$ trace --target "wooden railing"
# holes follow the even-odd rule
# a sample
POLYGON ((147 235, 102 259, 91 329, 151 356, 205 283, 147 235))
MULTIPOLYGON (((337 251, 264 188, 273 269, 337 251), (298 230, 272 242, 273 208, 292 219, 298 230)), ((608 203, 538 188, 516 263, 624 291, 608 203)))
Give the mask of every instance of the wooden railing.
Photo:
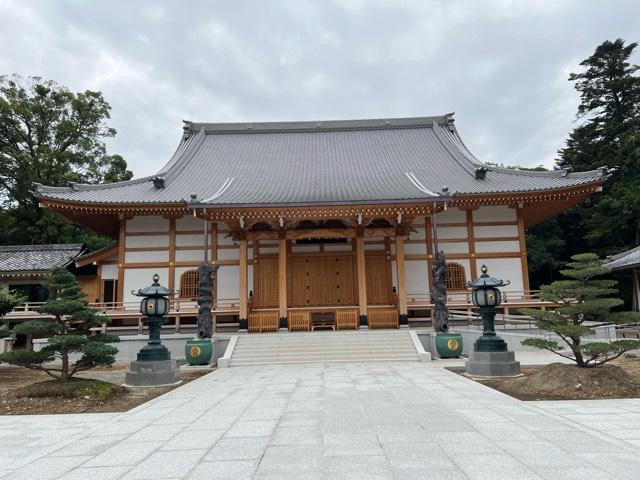
POLYGON ((248 314, 248 332, 277 332, 279 329, 279 323, 278 310, 257 310, 257 309, 248 314))
MULTIPOLYGON (((526 291, 502 291, 502 304, 513 303, 542 303, 538 290, 528 290, 526 291)), ((459 290, 457 291, 447 291, 447 305, 452 306, 457 306, 472 305, 471 290, 459 290)), ((430 293, 423 294, 407 293, 407 304, 408 308, 429 307, 433 305, 430 293)))
POLYGON ((342 330, 346 329, 350 329, 357 330, 359 327, 359 312, 357 308, 340 308, 336 310, 336 319, 337 329, 342 330))
POLYGON ((368 306, 368 324, 371 329, 386 328, 399 328, 399 317, 397 308, 393 306, 368 306))
POLYGON ((310 318, 311 312, 308 310, 289 310, 288 317, 289 331, 310 331, 310 318))

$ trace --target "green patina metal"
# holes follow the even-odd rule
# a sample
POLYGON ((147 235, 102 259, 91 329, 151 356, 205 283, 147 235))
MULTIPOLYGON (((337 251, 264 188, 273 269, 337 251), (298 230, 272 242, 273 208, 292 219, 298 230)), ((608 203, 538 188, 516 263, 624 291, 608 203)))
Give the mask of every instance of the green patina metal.
POLYGON ((458 357, 462 354, 463 346, 463 340, 461 334, 447 332, 437 333, 435 340, 436 348, 438 355, 442 358, 454 358, 458 357))
POLYGON ((213 342, 209 339, 191 339, 186 342, 185 347, 185 357, 190 365, 208 365, 214 351, 213 342))
POLYGON ((165 316, 169 310, 169 303, 168 296, 176 293, 175 291, 167 288, 159 284, 159 277, 157 273, 153 277, 153 285, 137 291, 132 291, 132 294, 143 298, 140 308, 141 313, 146 316, 146 320, 149 330, 149 340, 147 345, 143 347, 137 355, 137 361, 155 361, 170 360, 170 352, 161 342, 160 338, 161 326, 165 321, 165 316))
POLYGON ((498 287, 509 285, 509 281, 505 282, 489 276, 487 267, 484 264, 481 269, 482 275, 472 282, 467 285, 473 289, 472 296, 473 303, 478 307, 478 311, 483 320, 483 335, 474 342, 474 350, 482 352, 502 352, 507 351, 507 343, 495 333, 495 316, 499 310, 495 308, 501 304, 501 293, 498 287))

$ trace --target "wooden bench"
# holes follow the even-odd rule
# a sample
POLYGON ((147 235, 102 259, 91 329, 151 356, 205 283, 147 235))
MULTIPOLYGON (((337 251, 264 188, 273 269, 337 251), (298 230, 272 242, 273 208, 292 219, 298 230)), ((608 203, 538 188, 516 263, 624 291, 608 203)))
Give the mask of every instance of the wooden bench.
POLYGON ((312 331, 318 328, 322 329, 326 329, 331 328, 332 330, 336 330, 336 320, 334 312, 315 312, 311 314, 311 329, 312 331))

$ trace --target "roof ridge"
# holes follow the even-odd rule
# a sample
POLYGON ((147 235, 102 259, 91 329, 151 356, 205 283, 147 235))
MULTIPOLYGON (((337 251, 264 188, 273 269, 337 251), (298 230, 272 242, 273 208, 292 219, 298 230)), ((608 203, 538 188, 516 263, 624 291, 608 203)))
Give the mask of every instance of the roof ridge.
POLYGON ((0 251, 16 251, 39 250, 69 250, 78 249, 84 247, 84 243, 76 243, 72 244, 53 244, 37 245, 39 244, 31 245, 24 244, 20 245, 10 245, 0 246, 0 251))
POLYGON ((443 115, 419 117, 395 117, 341 120, 316 120, 294 121, 248 122, 211 123, 205 122, 189 122, 188 132, 205 129, 206 133, 256 133, 289 132, 306 132, 356 130, 414 128, 418 127, 429 128, 435 123, 442 124, 450 124, 453 119, 453 113, 443 115))

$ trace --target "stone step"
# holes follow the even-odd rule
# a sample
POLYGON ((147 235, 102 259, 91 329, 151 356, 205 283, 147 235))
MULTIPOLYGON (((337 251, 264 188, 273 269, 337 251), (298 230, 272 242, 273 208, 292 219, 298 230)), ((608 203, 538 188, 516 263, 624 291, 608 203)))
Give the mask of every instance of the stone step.
POLYGON ((357 349, 328 349, 324 350, 318 349, 285 349, 279 350, 275 349, 271 350, 253 351, 242 351, 234 352, 234 357, 249 356, 272 355, 310 354, 347 354, 351 353, 356 354, 373 354, 416 353, 415 348, 407 347, 402 348, 384 349, 359 348, 357 349))
POLYGON ((396 330, 376 331, 361 330, 357 331, 323 332, 289 332, 262 334, 239 335, 229 366, 258 365, 284 363, 306 363, 362 361, 418 361, 419 357, 408 331, 396 330))
POLYGON ((277 357, 265 359, 232 359, 229 366, 241 366, 254 365, 277 364, 304 363, 320 363, 343 362, 366 362, 407 361, 417 361, 418 357, 416 353, 411 355, 383 356, 363 356, 359 357, 355 356, 329 357, 298 357, 282 359, 277 357))

